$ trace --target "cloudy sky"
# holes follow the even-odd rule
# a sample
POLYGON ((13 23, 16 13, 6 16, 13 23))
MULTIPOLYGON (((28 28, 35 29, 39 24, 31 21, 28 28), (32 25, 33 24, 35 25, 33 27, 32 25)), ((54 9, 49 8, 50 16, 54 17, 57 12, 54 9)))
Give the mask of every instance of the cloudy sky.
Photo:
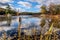
POLYGON ((8 3, 12 9, 15 9, 20 12, 26 12, 24 11, 29 12, 39 12, 40 10, 41 5, 46 4, 44 5, 48 5, 47 6, 51 3, 59 4, 60 2, 60 0, 0 0, 0 7, 5 8, 8 3))

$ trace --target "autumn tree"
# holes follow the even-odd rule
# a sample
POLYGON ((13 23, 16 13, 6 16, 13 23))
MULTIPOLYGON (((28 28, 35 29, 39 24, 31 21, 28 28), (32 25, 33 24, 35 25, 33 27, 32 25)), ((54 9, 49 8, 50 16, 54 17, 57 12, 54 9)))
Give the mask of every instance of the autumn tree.
POLYGON ((42 5, 41 8, 41 13, 44 14, 47 12, 46 6, 44 5, 42 5))
POLYGON ((49 8, 49 12, 52 14, 60 14, 60 5, 56 4, 50 4, 49 8))

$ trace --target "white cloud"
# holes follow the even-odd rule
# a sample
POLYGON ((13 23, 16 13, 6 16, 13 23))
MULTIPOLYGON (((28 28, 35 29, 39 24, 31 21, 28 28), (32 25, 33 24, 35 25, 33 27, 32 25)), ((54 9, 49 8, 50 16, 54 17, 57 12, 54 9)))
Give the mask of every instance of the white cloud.
MULTIPOLYGON (((12 2, 11 3, 15 1, 11 0, 0 0, 0 7, 2 8, 6 8, 8 4, 8 3, 12 2)), ((12 6, 11 5, 11 7, 12 7, 12 6)))
POLYGON ((45 3, 47 6, 52 3, 56 4, 60 4, 60 0, 49 0, 45 3))
POLYGON ((2 30, 6 31, 14 29, 16 27, 7 27, 3 26, 5 27, 0 27, 0 31, 4 31, 2 30))
POLYGON ((11 9, 14 10, 15 9, 14 6, 15 5, 9 4, 11 9))
POLYGON ((19 1, 18 4, 19 4, 27 8, 31 8, 32 5, 28 2, 19 1))
POLYGON ((39 10, 42 5, 36 5, 35 8, 39 8, 39 10))
POLYGON ((39 9, 34 11, 39 12, 40 12, 41 9, 40 9, 42 5, 37 5, 33 8, 39 9))
POLYGON ((43 5, 44 0, 35 0, 35 2, 38 2, 36 3, 41 4, 42 3, 43 5))
POLYGON ((1 3, 13 2, 13 0, 0 0, 1 3))
POLYGON ((26 0, 32 2, 37 2, 39 4, 43 2, 44 1, 46 0, 26 0))
POLYGON ((39 10, 42 5, 46 5, 47 7, 52 3, 56 4, 60 4, 60 0, 26 0, 32 2, 37 2, 39 4, 37 5, 33 8, 38 8, 39 10))
POLYGON ((38 4, 42 4, 49 5, 51 3, 60 4, 60 0, 26 0, 32 2, 37 2, 38 4))

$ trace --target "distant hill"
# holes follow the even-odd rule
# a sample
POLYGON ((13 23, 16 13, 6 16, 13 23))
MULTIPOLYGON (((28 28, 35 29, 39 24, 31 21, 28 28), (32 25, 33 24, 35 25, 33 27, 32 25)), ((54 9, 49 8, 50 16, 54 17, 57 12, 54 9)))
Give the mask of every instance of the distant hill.
POLYGON ((42 13, 38 13, 30 12, 22 12, 18 14, 21 15, 40 15, 42 13))

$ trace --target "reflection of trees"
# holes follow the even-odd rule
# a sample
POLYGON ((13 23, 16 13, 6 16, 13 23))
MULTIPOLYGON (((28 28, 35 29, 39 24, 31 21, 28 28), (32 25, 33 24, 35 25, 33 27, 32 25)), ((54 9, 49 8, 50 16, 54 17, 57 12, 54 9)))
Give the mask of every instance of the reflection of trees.
POLYGON ((11 17, 7 17, 7 25, 10 26, 11 22, 11 17))

